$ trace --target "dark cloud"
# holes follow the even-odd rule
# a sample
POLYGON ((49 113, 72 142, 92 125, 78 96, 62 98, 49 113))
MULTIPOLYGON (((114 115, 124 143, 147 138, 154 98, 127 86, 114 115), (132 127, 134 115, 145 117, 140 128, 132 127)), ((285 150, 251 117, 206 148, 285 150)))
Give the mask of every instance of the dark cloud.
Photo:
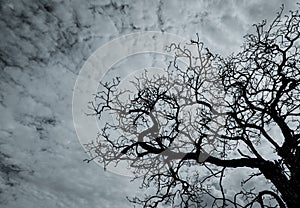
POLYGON ((264 19, 272 19, 282 3, 286 3, 286 10, 296 8, 295 1, 256 1, 237 0, 226 1, 218 0, 210 1, 206 0, 172 1, 91 1, 70 0, 66 1, 39 1, 35 0, 21 1, 13 1, 3 0, 0 4, 1 15, 0 20, 0 111, 1 115, 0 124, 0 196, 0 204, 8 208, 29 207, 125 207, 129 205, 124 198, 126 194, 134 194, 138 192, 136 184, 130 183, 128 179, 105 172, 99 167, 94 164, 86 164, 81 161, 87 157, 76 137, 72 121, 72 92, 78 72, 86 59, 101 45, 118 36, 138 31, 162 31, 176 34, 189 39, 194 37, 197 31, 206 45, 214 51, 221 54, 227 54, 238 50, 243 40, 242 36, 251 30, 251 25, 264 19))

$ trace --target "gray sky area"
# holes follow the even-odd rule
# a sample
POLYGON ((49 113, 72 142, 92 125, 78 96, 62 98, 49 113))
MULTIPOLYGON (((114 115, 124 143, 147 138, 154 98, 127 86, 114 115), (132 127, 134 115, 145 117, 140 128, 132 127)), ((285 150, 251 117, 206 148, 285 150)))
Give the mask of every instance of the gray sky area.
MULTIPOLYGON (((84 1, 76 0, 26 0, 20 1, 0 0, 0 116, 0 207, 11 208, 28 208, 32 207, 55 208, 67 207, 78 208, 103 208, 132 207, 125 198, 139 193, 138 184, 130 182, 130 178, 107 172, 94 163, 84 164, 83 160, 88 157, 78 140, 72 119, 72 101, 73 89, 80 70, 86 61, 98 48, 123 35, 147 31, 160 31, 177 35, 186 39, 194 38, 196 32, 211 51, 224 55, 238 51, 243 41, 243 35, 253 30, 252 24, 259 22, 263 19, 272 20, 284 2, 286 11, 297 8, 296 1, 264 0, 189 0, 185 1, 177 0, 144 0, 140 1, 88 0, 84 1)), ((132 59, 127 62, 133 67, 147 67, 147 62, 138 63, 132 59)), ((123 67, 123 74, 130 73, 123 67)), ((148 67, 153 67, 150 62, 148 67)))

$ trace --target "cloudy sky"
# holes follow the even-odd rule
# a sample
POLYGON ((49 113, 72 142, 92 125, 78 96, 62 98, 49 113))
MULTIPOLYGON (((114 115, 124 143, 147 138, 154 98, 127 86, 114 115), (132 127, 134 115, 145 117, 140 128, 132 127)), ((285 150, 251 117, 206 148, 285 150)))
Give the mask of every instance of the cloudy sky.
MULTIPOLYGON (((139 192, 138 185, 131 182, 129 178, 105 171, 94 163, 84 163, 83 159, 87 158, 75 131, 72 114, 72 98, 75 82, 84 64, 93 53, 113 40, 124 35, 136 32, 153 31, 168 33, 187 39, 193 38, 197 32, 202 40, 213 52, 225 55, 239 50, 245 34, 253 29, 251 25, 265 19, 272 19, 283 2, 287 11, 296 8, 296 1, 262 0, 190 0, 186 1, 174 0, 147 0, 137 1, 89 0, 85 1, 75 0, 26 0, 20 1, 0 0, 0 103, 0 206, 10 208, 37 207, 54 208, 65 207, 80 208, 84 207, 95 208, 131 207, 124 197, 127 195, 132 196, 139 192)), ((146 67, 144 63, 130 61, 131 65, 138 68, 146 67)), ((122 69, 123 74, 129 73, 126 69, 122 69)))

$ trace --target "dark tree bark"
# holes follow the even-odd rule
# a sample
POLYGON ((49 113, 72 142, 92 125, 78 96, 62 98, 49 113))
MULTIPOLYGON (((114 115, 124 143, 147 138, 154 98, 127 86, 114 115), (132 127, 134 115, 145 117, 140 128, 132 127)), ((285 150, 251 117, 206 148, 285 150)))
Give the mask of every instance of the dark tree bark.
POLYGON ((103 90, 96 94, 95 100, 90 103, 92 114, 103 120, 108 113, 115 116, 115 122, 106 122, 96 141, 85 145, 93 158, 106 165, 123 161, 128 161, 137 178, 143 178, 142 188, 154 186, 158 189, 153 195, 147 196, 143 199, 135 198, 130 200, 145 207, 156 207, 161 204, 171 204, 175 207, 287 207, 291 208, 300 207, 300 145, 300 52, 300 16, 299 11, 292 11, 286 16, 282 16, 283 8, 269 25, 265 21, 254 26, 257 33, 246 35, 242 51, 226 58, 213 54, 203 46, 198 37, 183 47, 174 43, 169 48, 171 52, 175 52, 175 59, 166 70, 166 74, 149 77, 146 73, 134 82, 136 93, 128 97, 128 91, 118 88, 120 80, 116 79, 109 83, 102 83, 103 90), (240 169, 242 178, 240 191, 233 194, 224 181, 231 177, 229 175, 240 169), (262 188, 251 184, 262 180, 266 182, 262 188), (189 65, 182 67, 178 62, 184 61, 189 65))

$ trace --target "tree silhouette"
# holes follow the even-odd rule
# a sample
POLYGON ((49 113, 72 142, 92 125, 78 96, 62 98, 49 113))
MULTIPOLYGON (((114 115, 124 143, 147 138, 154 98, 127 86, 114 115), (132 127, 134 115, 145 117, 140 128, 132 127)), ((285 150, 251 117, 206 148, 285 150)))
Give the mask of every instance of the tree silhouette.
POLYGON ((91 113, 104 121, 110 114, 115 118, 106 122, 96 140, 86 145, 92 160, 97 159, 106 166, 112 163, 117 164, 121 161, 127 161, 136 177, 142 179, 142 188, 156 187, 142 199, 136 197, 129 200, 144 207, 153 207, 170 204, 175 207, 300 207, 300 148, 299 144, 300 138, 300 56, 299 52, 300 20, 299 10, 292 11, 284 17, 282 8, 270 25, 264 22, 254 25, 256 33, 246 35, 241 52, 223 58, 210 52, 203 44, 198 37, 183 46, 174 43, 167 48, 175 53, 175 59, 165 71, 165 74, 151 75, 146 71, 143 75, 132 81, 134 89, 119 89, 120 78, 116 78, 111 82, 102 83, 102 90, 95 95, 95 100, 90 103, 91 113), (238 183, 240 190, 236 189, 238 183))

